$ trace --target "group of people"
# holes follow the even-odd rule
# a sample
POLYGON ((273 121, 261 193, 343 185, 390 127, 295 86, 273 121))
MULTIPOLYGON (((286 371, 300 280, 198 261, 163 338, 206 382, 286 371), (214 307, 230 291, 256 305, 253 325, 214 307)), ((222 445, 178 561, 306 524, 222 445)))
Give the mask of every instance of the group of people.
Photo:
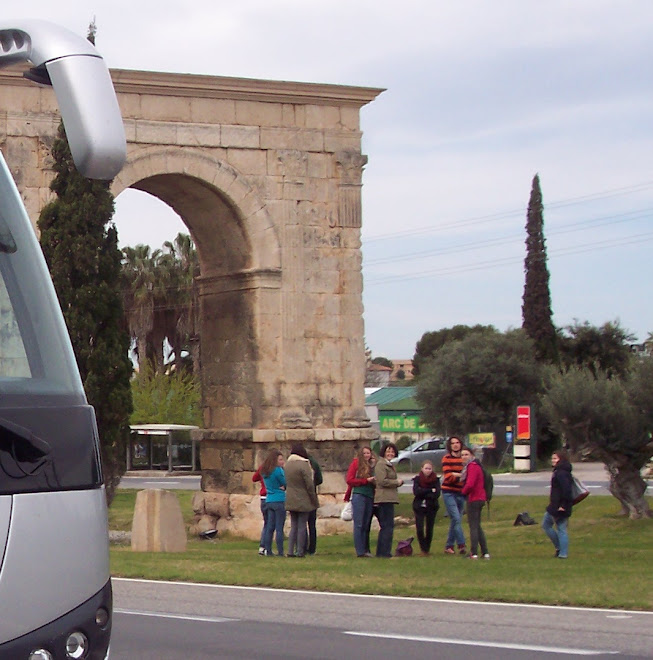
POLYGON ((300 557, 315 553, 317 540, 316 521, 318 504, 317 489, 323 479, 319 465, 313 457, 309 456, 304 447, 299 443, 291 445, 291 452, 286 462, 280 450, 276 449, 270 450, 263 463, 252 477, 253 481, 261 481, 260 504, 264 523, 262 529, 259 546, 259 555, 274 556, 272 540, 276 540, 276 555, 284 557, 284 536, 283 532, 287 511, 290 515, 291 523, 288 544, 288 557, 300 557))
MULTIPOLYGON (((487 501, 484 472, 472 448, 464 446, 459 436, 450 436, 447 441, 447 452, 442 461, 442 483, 429 460, 424 461, 418 474, 413 477, 413 508, 418 542, 422 556, 430 555, 435 521, 441 493, 449 521, 449 526, 444 553, 450 555, 460 554, 471 559, 490 559, 486 537, 481 525, 481 513, 487 501), (466 511, 469 528, 470 544, 469 553, 461 521, 466 511)), ((317 487, 322 481, 320 467, 300 444, 293 444, 287 462, 278 449, 272 449, 252 479, 261 482, 261 510, 264 521, 258 554, 272 556, 272 542, 275 535, 277 555, 284 556, 283 529, 287 511, 291 519, 288 555, 300 557, 315 553, 316 545, 315 519, 318 506, 317 487)), ((344 499, 352 504, 354 546, 357 557, 392 558, 395 505, 399 503, 398 490, 403 483, 391 461, 398 455, 397 447, 390 442, 382 445, 378 458, 368 445, 360 449, 347 470, 346 481, 348 489, 344 499), (371 523, 374 516, 378 519, 379 529, 375 555, 371 553, 370 542, 371 523)), ((542 524, 543 529, 554 545, 556 557, 563 559, 568 557, 567 523, 572 509, 572 487, 571 466, 567 452, 562 449, 554 452, 552 459, 553 470, 550 500, 542 524)))
POLYGON ((358 557, 372 557, 370 546, 370 531, 373 514, 379 520, 379 531, 376 549, 376 556, 386 558, 392 556, 392 547, 394 528, 394 508, 398 501, 398 488, 403 485, 403 480, 398 478, 395 468, 391 461, 398 454, 396 446, 392 442, 382 446, 378 459, 369 446, 362 447, 348 468, 346 479, 348 489, 344 500, 351 498, 352 505, 354 546, 358 557))
POLYGON ((447 439, 447 453, 442 460, 442 495, 450 523, 444 551, 447 554, 456 554, 467 555, 467 547, 462 525, 463 512, 467 511, 470 536, 470 549, 469 558, 478 559, 478 546, 484 559, 490 559, 486 538, 481 525, 481 512, 486 502, 485 479, 480 463, 475 457, 474 450, 464 446, 460 438, 452 436, 447 439))
MULTIPOLYGON (((415 517, 416 533, 422 556, 430 554, 436 515, 439 508, 439 498, 442 493, 450 523, 445 553, 454 555, 456 542, 460 554, 467 554, 465 539, 462 527, 462 516, 466 505, 470 527, 471 547, 470 559, 478 559, 477 551, 479 542, 483 558, 490 559, 485 536, 481 526, 481 512, 486 500, 483 471, 472 449, 463 446, 459 438, 453 436, 447 440, 447 453, 442 462, 443 479, 441 484, 431 461, 424 461, 418 474, 413 477, 413 501, 412 506, 415 517)), ((399 502, 398 489, 404 482, 399 478, 391 461, 398 453, 394 443, 387 443, 382 446, 378 459, 368 446, 361 448, 349 467, 346 478, 348 489, 344 499, 351 498, 353 518, 354 545, 357 557, 372 557, 370 546, 370 530, 374 514, 380 523, 375 557, 391 557, 394 528, 394 506, 399 502)))

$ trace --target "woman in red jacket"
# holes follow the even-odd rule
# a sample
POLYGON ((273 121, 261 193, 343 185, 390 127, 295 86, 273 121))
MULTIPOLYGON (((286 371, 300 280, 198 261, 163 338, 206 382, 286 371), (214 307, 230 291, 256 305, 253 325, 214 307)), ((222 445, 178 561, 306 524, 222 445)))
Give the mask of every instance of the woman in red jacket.
POLYGON ((370 447, 363 446, 348 468, 346 482, 351 492, 354 528, 353 532, 355 549, 358 557, 371 557, 370 546, 370 530, 373 514, 375 481, 374 470, 376 459, 370 447))
POLYGON ((484 559, 490 559, 485 535, 481 527, 481 513, 486 500, 483 471, 471 448, 464 447, 461 452, 461 457, 465 467, 460 481, 465 481, 461 492, 467 499, 467 512, 470 535, 471 550, 470 559, 478 559, 477 549, 480 542, 481 552, 484 559))
POLYGON ((264 481, 260 471, 261 469, 261 465, 252 476, 252 482, 260 482, 260 508, 263 519, 263 525, 261 534, 258 555, 265 555, 265 546, 264 548, 267 525, 267 508, 266 499, 267 493, 264 481))

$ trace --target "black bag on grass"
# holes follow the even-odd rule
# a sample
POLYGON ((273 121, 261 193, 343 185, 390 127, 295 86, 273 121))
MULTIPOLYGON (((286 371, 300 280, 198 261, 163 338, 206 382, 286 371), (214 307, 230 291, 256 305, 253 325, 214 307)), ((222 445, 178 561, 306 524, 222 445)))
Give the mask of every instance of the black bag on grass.
POLYGON ((536 521, 526 512, 523 512, 518 514, 512 526, 520 526, 525 525, 523 526, 535 525, 536 521))

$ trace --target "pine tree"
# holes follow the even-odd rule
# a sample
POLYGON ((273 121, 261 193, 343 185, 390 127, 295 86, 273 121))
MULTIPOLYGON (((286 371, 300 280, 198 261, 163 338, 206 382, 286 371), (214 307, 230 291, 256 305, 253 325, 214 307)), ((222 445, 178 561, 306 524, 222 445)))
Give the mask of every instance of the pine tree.
POLYGON ((527 252, 524 265, 525 281, 522 305, 522 327, 535 344, 536 358, 539 362, 558 363, 557 339, 556 330, 552 321, 551 301, 545 242, 543 230, 543 208, 539 177, 536 173, 533 179, 531 193, 528 208, 526 228, 527 235, 526 242, 527 252))
POLYGON ((102 465, 108 503, 112 501, 115 490, 125 469, 125 450, 129 429, 129 416, 132 410, 130 383, 132 365, 128 355, 130 341, 124 317, 120 287, 121 253, 118 247, 116 228, 112 221, 114 204, 108 183, 85 178, 75 168, 62 123, 52 148, 55 176, 50 187, 57 197, 42 209, 39 220, 40 241, 58 296, 71 338, 75 355, 88 401, 95 409, 100 440, 102 465))

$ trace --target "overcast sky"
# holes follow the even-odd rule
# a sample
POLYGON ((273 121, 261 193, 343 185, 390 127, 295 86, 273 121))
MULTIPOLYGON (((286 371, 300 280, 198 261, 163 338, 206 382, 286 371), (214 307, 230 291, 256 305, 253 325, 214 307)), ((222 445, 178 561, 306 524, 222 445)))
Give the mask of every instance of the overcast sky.
MULTIPOLYGON (((458 324, 492 324, 501 330, 521 325, 525 216, 533 174, 539 173, 543 193, 554 321, 559 327, 585 319, 596 325, 616 319, 642 341, 653 328, 651 297, 653 232, 653 3, 649 0, 549 0, 545 3, 528 0, 405 0, 399 3, 382 0, 239 0, 235 2, 196 0, 192 3, 111 0, 51 2, 32 0, 29 16, 55 21, 82 35, 94 15, 98 26, 97 45, 110 67, 382 87, 388 90, 362 110, 363 152, 369 156, 363 187, 363 236, 366 342, 376 356, 410 358, 422 333, 458 324)), ((176 216, 132 190, 118 197, 116 220, 123 244, 147 243, 156 248, 184 228, 176 216), (152 220, 135 224, 144 215, 152 220)), ((2 8, 5 20, 26 15, 11 8, 2 8)))

